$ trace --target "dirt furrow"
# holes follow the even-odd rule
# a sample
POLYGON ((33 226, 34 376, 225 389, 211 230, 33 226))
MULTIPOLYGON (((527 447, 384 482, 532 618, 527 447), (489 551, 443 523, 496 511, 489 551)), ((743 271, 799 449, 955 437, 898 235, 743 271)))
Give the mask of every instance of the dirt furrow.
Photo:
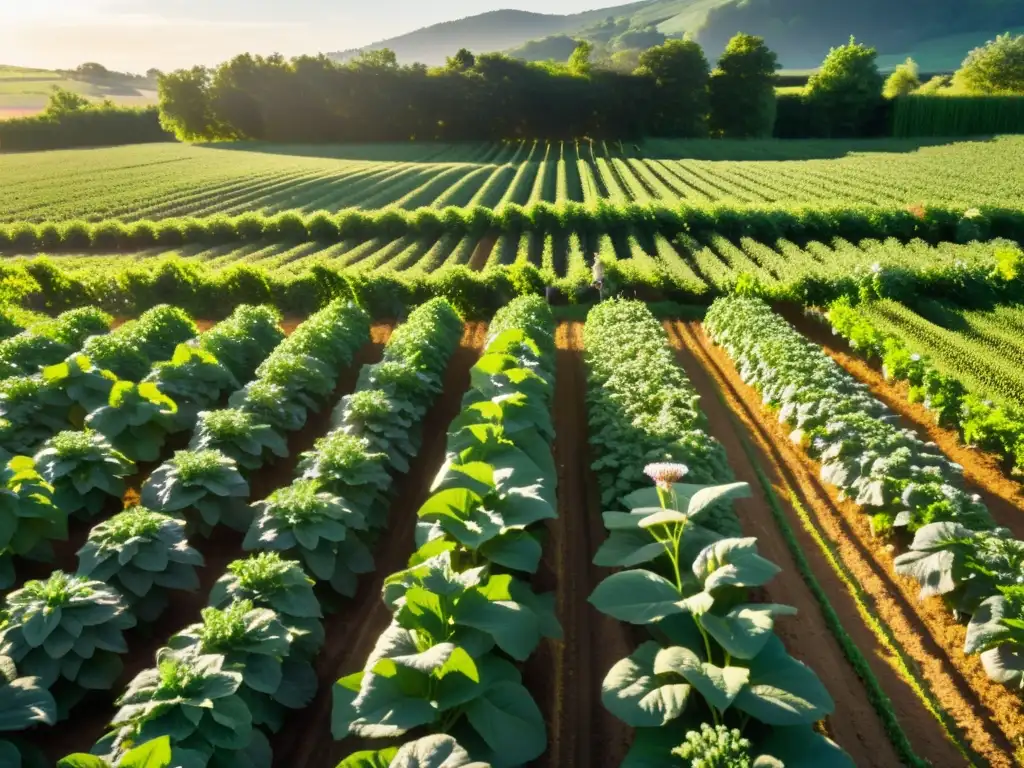
MULTIPOLYGON (((962 654, 963 628, 956 624, 939 600, 918 602, 916 586, 892 574, 892 552, 871 535, 868 518, 850 500, 841 500, 835 490, 827 489, 818 478, 818 466, 790 443, 786 429, 764 413, 757 394, 742 382, 731 360, 705 336, 699 324, 679 325, 677 329, 697 352, 747 430, 807 510, 813 523, 832 547, 862 593, 870 598, 872 615, 886 627, 900 654, 909 661, 916 681, 947 728, 971 756, 971 762, 1003 767, 1013 765, 1014 739, 1022 732, 1019 698, 987 679, 977 659, 962 654)), ((947 751, 924 719, 910 711, 899 718, 917 753, 937 765, 964 765, 967 759, 947 751)), ((895 705, 906 700, 899 690, 877 670, 879 654, 871 653, 872 666, 895 705)), ((858 619, 844 624, 850 633, 858 631, 858 619)), ((831 577, 825 568, 817 574, 827 582, 831 577)), ((800 522, 787 510, 795 529, 800 522)), ((804 550, 811 554, 814 545, 807 545, 804 550)))
POLYGON ((601 706, 601 683, 610 666, 634 650, 624 625, 596 611, 586 600, 607 571, 592 564, 592 559, 604 536, 597 482, 590 468, 586 406, 586 380, 583 359, 583 323, 563 321, 557 329, 556 378, 554 417, 556 436, 554 450, 558 476, 558 520, 550 520, 541 571, 534 583, 537 590, 556 590, 557 610, 565 634, 562 641, 545 640, 525 666, 525 684, 537 700, 548 726, 548 750, 534 765, 553 768, 619 766, 629 746, 630 729, 601 706))
POLYGON ((375 554, 375 572, 363 579, 355 598, 342 602, 341 609, 325 618, 326 644, 315 662, 319 683, 317 696, 309 706, 290 715, 281 731, 272 738, 274 765, 280 768, 333 768, 346 756, 359 749, 376 747, 351 738, 336 743, 331 736, 332 686, 338 678, 361 669, 378 637, 390 621, 390 614, 380 599, 384 577, 405 567, 415 547, 414 536, 417 510, 426 499, 435 476, 444 461, 448 425, 460 411, 462 397, 469 384, 469 373, 486 341, 487 327, 485 323, 469 323, 466 327, 459 347, 452 356, 446 372, 443 391, 425 418, 422 445, 406 476, 399 481, 399 491, 391 506, 388 529, 378 544, 375 554))
POLYGON ((922 439, 936 443, 944 454, 964 468, 964 477, 970 490, 981 495, 997 524, 1011 530, 1016 538, 1024 540, 1024 486, 1006 476, 994 455, 964 445, 957 431, 940 427, 935 421, 934 414, 920 403, 912 403, 907 399, 908 385, 904 382, 888 382, 877 365, 867 362, 853 352, 843 338, 832 334, 827 326, 798 312, 785 311, 786 319, 809 339, 820 345, 825 352, 852 376, 867 385, 872 395, 884 403, 901 417, 901 425, 916 432, 922 439))
MULTIPOLYGON (((132 630, 128 637, 129 653, 123 657, 124 670, 107 697, 99 693, 91 708, 84 706, 73 712, 69 722, 58 724, 59 738, 39 738, 39 744, 53 761, 75 751, 87 752, 103 734, 116 711, 113 702, 137 674, 155 664, 155 654, 172 635, 200 619, 213 585, 225 572, 229 563, 245 554, 241 547, 244 534, 219 526, 208 540, 196 535, 190 537, 190 544, 204 554, 204 564, 198 571, 200 586, 196 592, 170 592, 168 607, 153 625, 132 630)), ((250 501, 264 499, 271 492, 292 482, 301 453, 310 449, 318 438, 329 430, 329 417, 336 402, 354 390, 362 366, 378 362, 393 329, 390 324, 374 324, 371 334, 371 342, 360 348, 350 365, 343 370, 328 405, 318 413, 310 415, 304 428, 288 437, 289 455, 257 473, 251 481, 250 501)), ((41 737, 54 735, 45 731, 39 731, 41 737)))

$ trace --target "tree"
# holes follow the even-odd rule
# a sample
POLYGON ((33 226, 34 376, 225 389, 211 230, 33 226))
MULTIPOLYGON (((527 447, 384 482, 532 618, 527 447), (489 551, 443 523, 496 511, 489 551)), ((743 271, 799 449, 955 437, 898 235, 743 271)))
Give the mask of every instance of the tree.
POLYGON ((591 58, 594 48, 592 43, 585 40, 580 40, 577 44, 568 62, 568 68, 573 74, 582 75, 589 75, 591 68, 591 58))
POLYGON ((818 72, 810 77, 807 88, 807 100, 822 116, 824 133, 829 136, 860 136, 874 116, 881 101, 883 78, 877 67, 877 50, 856 42, 852 36, 848 44, 831 49, 818 72))
POLYGON ((921 87, 918 66, 912 58, 908 58, 903 64, 897 66, 887 79, 883 89, 883 97, 890 99, 910 94, 921 87))
POLYGON ((465 72, 473 68, 476 63, 476 59, 473 53, 466 48, 462 48, 452 57, 448 57, 446 68, 451 71, 461 72, 465 72))
POLYGON ((72 112, 82 111, 90 108, 92 104, 89 100, 81 95, 69 90, 54 86, 47 105, 43 113, 48 117, 59 117, 72 112))
POLYGON ((211 74, 207 68, 200 66, 185 70, 180 70, 161 76, 158 82, 158 91, 161 120, 161 125, 168 131, 173 133, 181 141, 203 141, 218 138, 215 120, 209 97, 211 74))
POLYGON ((745 138, 771 137, 774 126, 776 110, 775 85, 775 73, 779 66, 777 55, 766 46, 763 38, 740 33, 730 40, 710 80, 710 118, 712 133, 726 137, 745 138))
POLYGON ((701 47, 692 39, 672 40, 643 52, 640 56, 637 74, 648 78, 654 87, 650 107, 653 119, 651 130, 655 135, 693 137, 707 135, 709 65, 701 47))
POLYGON ((362 51, 349 62, 349 67, 354 68, 385 70, 394 70, 398 68, 397 54, 392 50, 384 47, 384 49, 362 51))
POLYGON ((954 77, 954 85, 960 89, 973 93, 1024 93, 1024 35, 1012 36, 1008 33, 1000 36, 985 45, 970 51, 954 77))
POLYGON ((76 70, 77 75, 85 79, 107 79, 112 73, 104 66, 98 63, 92 62, 88 62, 80 65, 76 70))

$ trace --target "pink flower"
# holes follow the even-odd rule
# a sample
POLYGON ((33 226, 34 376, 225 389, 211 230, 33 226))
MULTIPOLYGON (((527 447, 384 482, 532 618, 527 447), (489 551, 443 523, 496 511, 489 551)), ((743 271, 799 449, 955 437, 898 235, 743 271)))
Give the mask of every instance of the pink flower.
POLYGON ((673 483, 679 482, 688 472, 688 467, 680 463, 673 463, 663 462, 661 463, 653 463, 646 466, 644 470, 645 474, 655 482, 658 488, 666 491, 670 491, 673 483))

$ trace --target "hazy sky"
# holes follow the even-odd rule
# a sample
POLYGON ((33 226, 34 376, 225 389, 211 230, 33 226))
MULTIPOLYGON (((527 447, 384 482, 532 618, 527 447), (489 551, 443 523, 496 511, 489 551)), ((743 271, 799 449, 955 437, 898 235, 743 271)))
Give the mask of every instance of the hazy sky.
POLYGON ((150 67, 168 69, 201 63, 214 64, 241 52, 297 54, 346 49, 405 33, 426 25, 502 8, 512 8, 549 13, 572 13, 615 4, 614 0, 103 0, 0 0, 0 64, 40 67, 70 68, 86 61, 96 61, 113 69, 141 72, 150 67))

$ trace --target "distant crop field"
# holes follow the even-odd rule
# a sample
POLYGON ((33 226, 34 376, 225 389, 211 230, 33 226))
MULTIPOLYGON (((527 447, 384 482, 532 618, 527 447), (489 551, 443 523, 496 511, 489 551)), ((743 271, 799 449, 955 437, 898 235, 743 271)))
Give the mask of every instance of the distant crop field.
POLYGON ((89 98, 98 100, 108 98, 121 106, 148 106, 156 103, 157 95, 155 91, 136 89, 128 87, 110 87, 75 79, 71 79, 55 71, 30 69, 0 65, 0 120, 37 114, 44 109, 54 88, 61 87, 89 98))
POLYGON ((459 145, 363 145, 316 147, 268 145, 152 145, 0 156, 0 222, 81 219, 135 220, 237 213, 395 208, 499 207, 503 204, 572 201, 584 203, 723 202, 793 204, 926 204, 1021 206, 1024 202, 1024 179, 1010 171, 1024 154, 1024 137, 999 137, 987 140, 949 142, 879 141, 710 142, 650 141, 640 145, 598 142, 523 142, 459 145))

